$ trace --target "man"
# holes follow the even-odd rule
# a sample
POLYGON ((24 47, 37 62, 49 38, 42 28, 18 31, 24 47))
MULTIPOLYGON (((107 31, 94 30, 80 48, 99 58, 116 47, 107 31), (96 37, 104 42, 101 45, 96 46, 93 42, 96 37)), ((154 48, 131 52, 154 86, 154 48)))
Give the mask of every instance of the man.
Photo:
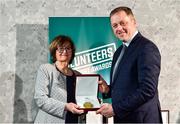
POLYGON ((123 41, 123 43, 116 51, 113 57, 111 72, 110 79, 110 83, 109 87, 104 80, 99 81, 99 90, 107 96, 111 96, 112 100, 112 105, 107 103, 103 104, 99 110, 97 110, 97 114, 101 114, 106 117, 110 117, 114 116, 114 122, 117 123, 162 123, 161 110, 158 95, 158 79, 160 72, 160 67, 161 59, 159 51, 155 44, 141 35, 140 32, 138 32, 135 18, 130 8, 126 7, 119 7, 110 12, 110 17, 111 25, 114 33, 116 37, 123 41))

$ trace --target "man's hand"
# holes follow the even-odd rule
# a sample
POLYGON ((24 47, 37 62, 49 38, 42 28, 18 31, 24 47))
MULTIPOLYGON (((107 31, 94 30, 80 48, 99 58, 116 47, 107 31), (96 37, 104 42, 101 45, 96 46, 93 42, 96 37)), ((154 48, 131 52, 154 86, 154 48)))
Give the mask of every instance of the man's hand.
POLYGON ((101 77, 100 76, 100 81, 98 81, 99 87, 99 91, 102 93, 108 93, 109 92, 109 88, 105 80, 101 77))
POLYGON ((65 110, 67 110, 73 113, 74 114, 80 114, 84 113, 84 110, 78 110, 80 109, 77 109, 81 107, 74 103, 67 103, 65 106, 65 110))
POLYGON ((108 118, 109 118, 115 115, 111 104, 105 103, 101 105, 100 109, 99 109, 95 112, 98 114, 100 114, 108 118))

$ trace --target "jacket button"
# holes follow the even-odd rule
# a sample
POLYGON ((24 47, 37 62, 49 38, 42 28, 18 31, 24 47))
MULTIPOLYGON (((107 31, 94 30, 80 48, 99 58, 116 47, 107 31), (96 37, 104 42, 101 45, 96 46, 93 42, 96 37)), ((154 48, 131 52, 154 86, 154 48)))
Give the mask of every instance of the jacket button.
POLYGON ((112 94, 114 91, 115 90, 112 90, 112 94))

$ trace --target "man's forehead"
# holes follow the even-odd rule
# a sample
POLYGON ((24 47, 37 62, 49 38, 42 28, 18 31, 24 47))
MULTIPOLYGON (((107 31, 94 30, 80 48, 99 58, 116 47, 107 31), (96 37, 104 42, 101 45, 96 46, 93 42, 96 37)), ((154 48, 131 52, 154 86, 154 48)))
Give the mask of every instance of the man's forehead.
POLYGON ((116 14, 118 15, 113 15, 110 20, 112 22, 110 23, 118 21, 129 20, 129 18, 132 18, 126 14, 127 15, 121 14, 123 15, 120 14, 116 14))

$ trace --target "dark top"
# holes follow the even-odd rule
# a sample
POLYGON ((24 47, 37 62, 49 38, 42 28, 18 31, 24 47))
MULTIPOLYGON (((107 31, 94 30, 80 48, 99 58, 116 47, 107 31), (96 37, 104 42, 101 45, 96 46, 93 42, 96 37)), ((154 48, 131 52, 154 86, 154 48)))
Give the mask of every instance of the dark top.
MULTIPOLYGON (((67 90, 67 103, 74 102, 72 103, 76 103, 75 98, 75 75, 74 72, 72 76, 66 76, 67 80, 66 84, 67 90)), ((72 112, 67 111, 65 123, 78 123, 78 115, 76 114, 70 113, 72 112)))

